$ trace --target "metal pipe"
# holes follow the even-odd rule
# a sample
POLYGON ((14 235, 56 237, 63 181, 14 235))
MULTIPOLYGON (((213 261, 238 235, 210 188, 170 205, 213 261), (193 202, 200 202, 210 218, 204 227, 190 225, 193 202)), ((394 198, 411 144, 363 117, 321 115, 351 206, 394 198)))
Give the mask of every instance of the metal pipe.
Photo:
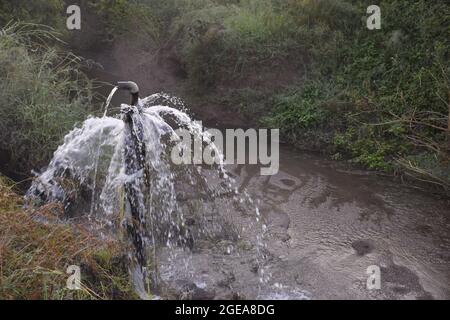
POLYGON ((156 290, 158 279, 156 264, 153 274, 153 282, 149 283, 147 267, 148 259, 146 238, 148 237, 147 214, 147 203, 142 203, 142 197, 146 195, 150 192, 150 171, 148 163, 146 161, 146 145, 144 139, 144 131, 141 110, 140 106, 137 105, 139 97, 139 88, 136 83, 129 81, 121 81, 117 83, 117 87, 122 90, 129 91, 132 98, 131 103, 131 107, 122 108, 122 118, 125 124, 125 144, 124 149, 125 173, 130 176, 142 171, 143 173, 142 177, 125 182, 124 186, 126 203, 125 208, 128 212, 129 219, 125 225, 128 237, 134 247, 134 256, 136 264, 141 270, 145 287, 151 286, 156 290))
POLYGON ((131 103, 130 105, 136 106, 138 102, 139 98, 139 89, 138 85, 134 82, 130 81, 119 81, 118 83, 117 81, 117 86, 119 89, 129 91, 131 95, 131 103))

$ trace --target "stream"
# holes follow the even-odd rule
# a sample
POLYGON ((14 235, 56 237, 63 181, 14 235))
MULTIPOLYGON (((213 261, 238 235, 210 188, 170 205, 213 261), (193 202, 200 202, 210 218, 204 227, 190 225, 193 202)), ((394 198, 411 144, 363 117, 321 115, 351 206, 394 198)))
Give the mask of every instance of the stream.
POLYGON ((230 292, 234 292, 235 296, 269 299, 448 299, 450 295, 449 289, 450 227, 448 200, 441 200, 389 180, 364 171, 348 170, 338 163, 324 160, 317 156, 294 151, 285 146, 280 151, 280 171, 275 176, 261 176, 258 166, 234 166, 228 170, 239 179, 240 188, 246 188, 257 202, 262 214, 268 222, 267 240, 269 255, 268 269, 271 274, 271 286, 261 291, 254 290, 258 285, 250 281, 249 268, 244 259, 234 261, 225 256, 210 257, 202 254, 194 254, 192 259, 197 263, 198 272, 196 281, 204 286, 208 283, 219 283, 228 290, 228 295, 218 297, 230 297, 230 292), (366 269, 373 264, 380 267, 381 289, 368 290, 366 269), (245 279, 240 283, 233 279, 245 279), (243 277, 237 275, 248 274, 243 277))

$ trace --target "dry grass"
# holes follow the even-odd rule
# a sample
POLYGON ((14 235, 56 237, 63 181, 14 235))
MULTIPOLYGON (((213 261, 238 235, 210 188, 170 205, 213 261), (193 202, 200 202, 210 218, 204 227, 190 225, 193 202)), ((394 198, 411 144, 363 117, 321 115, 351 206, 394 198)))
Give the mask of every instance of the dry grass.
POLYGON ((60 223, 57 217, 60 210, 56 205, 49 205, 31 214, 22 209, 22 198, 15 193, 10 183, 0 176, 0 299, 127 299, 136 298, 130 282, 121 245, 116 241, 110 241, 98 240, 81 227, 60 223), (66 288, 66 282, 69 275, 65 273, 69 265, 77 265, 81 267, 81 274, 82 290, 70 290, 66 288))

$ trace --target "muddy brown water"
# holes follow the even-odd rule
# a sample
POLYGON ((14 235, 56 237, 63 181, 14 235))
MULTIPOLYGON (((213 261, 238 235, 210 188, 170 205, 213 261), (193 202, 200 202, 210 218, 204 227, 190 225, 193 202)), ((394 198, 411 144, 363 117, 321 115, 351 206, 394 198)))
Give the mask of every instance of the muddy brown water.
POLYGON ((274 299, 450 299, 449 277, 450 241, 450 205, 448 200, 438 198, 364 171, 350 170, 335 162, 324 160, 317 156, 293 151, 284 146, 280 153, 280 169, 277 175, 261 177, 259 167, 254 165, 229 167, 230 172, 238 179, 241 189, 247 189, 256 202, 268 226, 266 241, 269 257, 266 267, 272 276, 267 284, 261 284, 252 269, 252 262, 245 254, 238 256, 229 255, 224 251, 198 250, 188 259, 195 271, 190 279, 181 279, 175 276, 186 263, 187 256, 183 254, 178 262, 172 262, 166 280, 179 292, 174 298, 182 298, 186 292, 191 292, 189 298, 251 298, 274 299), (374 265, 380 268, 380 289, 368 290, 367 285, 367 268, 374 265))
MULTIPOLYGON (((244 255, 235 256, 206 247, 191 253, 180 253, 179 261, 162 262, 162 272, 172 298, 243 298, 290 299, 450 299, 450 293, 450 202, 364 171, 349 170, 337 163, 325 160, 319 156, 295 151, 287 146, 280 149, 280 170, 275 176, 261 176, 258 166, 228 167, 239 183, 241 188, 248 191, 256 201, 268 227, 266 243, 270 258, 266 265, 272 276, 267 284, 261 285, 255 272, 252 260, 244 255), (381 288, 369 290, 367 286, 367 268, 373 265, 380 267, 381 288), (195 272, 187 279, 178 277, 188 260, 195 272)), ((97 77, 113 83, 126 78, 108 74, 97 77)), ((216 127, 222 116, 214 118, 205 111, 205 121, 216 127)), ((196 110, 197 118, 202 120, 202 110, 196 110)), ((118 95, 115 101, 118 106, 118 99, 124 101, 125 97, 118 95)))

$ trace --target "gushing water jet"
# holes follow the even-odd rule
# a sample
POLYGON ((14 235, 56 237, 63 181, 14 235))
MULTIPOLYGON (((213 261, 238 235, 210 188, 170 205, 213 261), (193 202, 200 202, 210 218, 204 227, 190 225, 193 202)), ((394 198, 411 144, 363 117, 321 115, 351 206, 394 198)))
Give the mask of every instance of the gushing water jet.
MULTIPOLYGON (((244 212, 257 214, 254 205, 233 187, 233 180, 225 171, 220 152, 199 125, 188 116, 180 99, 164 94, 154 94, 143 99, 139 99, 139 88, 135 82, 122 81, 112 90, 105 107, 105 114, 102 118, 90 117, 82 125, 66 135, 64 142, 55 152, 53 158, 45 170, 37 176, 27 194, 28 201, 36 206, 53 202, 62 203, 66 217, 82 219, 101 236, 112 237, 122 234, 128 246, 129 268, 137 291, 142 298, 146 298, 150 292, 155 293, 167 279, 167 269, 160 273, 158 259, 162 256, 186 271, 184 276, 176 270, 176 276, 192 277, 196 272, 190 269, 189 259, 179 260, 179 249, 189 253, 199 243, 209 242, 213 248, 224 242, 233 243, 240 239, 239 225, 242 220, 236 223, 236 216, 244 212), (193 135, 200 136, 216 150, 219 166, 204 168, 200 165, 176 165, 169 157, 179 138, 176 128, 187 128, 193 135), (124 90, 130 93, 131 99, 130 104, 121 104, 120 116, 107 116, 106 112, 115 90, 124 90)), ((249 233, 250 225, 246 225, 246 237, 255 237, 255 247, 260 246, 259 228, 255 227, 255 233, 249 233)))

